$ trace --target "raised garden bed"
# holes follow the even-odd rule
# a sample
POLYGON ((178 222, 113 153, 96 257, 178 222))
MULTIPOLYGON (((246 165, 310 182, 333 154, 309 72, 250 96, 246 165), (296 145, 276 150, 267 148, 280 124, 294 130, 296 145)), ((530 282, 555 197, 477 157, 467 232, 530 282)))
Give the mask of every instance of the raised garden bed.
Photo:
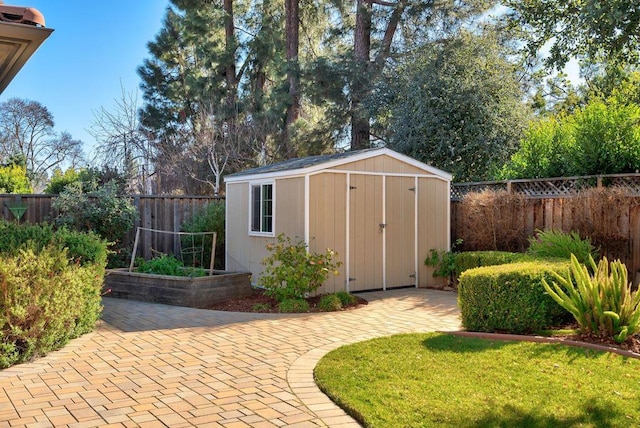
POLYGON ((209 308, 214 304, 251 295, 250 272, 231 272, 214 270, 214 274, 200 277, 184 277, 139 273, 125 268, 108 270, 103 289, 105 296, 109 297, 196 308, 209 308))

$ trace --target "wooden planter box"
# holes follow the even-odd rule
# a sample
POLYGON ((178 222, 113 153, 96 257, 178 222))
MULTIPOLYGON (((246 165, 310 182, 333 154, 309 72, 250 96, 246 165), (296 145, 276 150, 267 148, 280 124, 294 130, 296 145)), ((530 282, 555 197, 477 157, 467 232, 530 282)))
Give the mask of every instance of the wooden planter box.
POLYGON ((181 277, 132 272, 125 268, 108 270, 105 279, 103 290, 106 297, 110 297, 164 304, 197 308, 208 308, 211 304, 244 297, 251 293, 250 272, 240 272, 214 271, 214 275, 202 277, 181 277))

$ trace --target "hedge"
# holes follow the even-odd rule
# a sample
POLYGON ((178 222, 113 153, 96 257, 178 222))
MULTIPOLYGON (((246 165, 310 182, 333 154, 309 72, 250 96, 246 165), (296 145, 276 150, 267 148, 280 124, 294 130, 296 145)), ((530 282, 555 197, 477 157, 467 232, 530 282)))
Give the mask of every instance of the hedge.
POLYGON ((456 272, 458 276, 463 272, 470 269, 485 266, 492 266, 518 262, 527 261, 531 261, 535 260, 532 256, 522 253, 499 251, 468 251, 468 252, 455 253, 456 272))
POLYGON ((461 312, 462 324, 468 331, 518 333, 526 333, 558 325, 570 320, 570 314, 556 303, 545 291, 542 285, 542 277, 550 282, 554 280, 553 271, 559 272, 568 270, 569 263, 565 261, 548 261, 540 260, 469 269, 461 274, 458 290, 458 301, 461 312))

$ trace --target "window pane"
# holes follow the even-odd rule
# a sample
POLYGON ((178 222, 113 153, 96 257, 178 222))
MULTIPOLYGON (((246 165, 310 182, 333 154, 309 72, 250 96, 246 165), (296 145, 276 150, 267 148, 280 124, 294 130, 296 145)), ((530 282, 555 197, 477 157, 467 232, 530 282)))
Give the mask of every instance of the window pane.
POLYGON ((267 185, 263 185, 262 216, 262 232, 272 232, 272 225, 273 210, 272 193, 273 189, 271 184, 267 185))
POLYGON ((252 214, 251 229, 253 231, 260 231, 260 227, 261 223, 260 219, 261 215, 261 186, 252 186, 252 197, 251 216, 252 214))

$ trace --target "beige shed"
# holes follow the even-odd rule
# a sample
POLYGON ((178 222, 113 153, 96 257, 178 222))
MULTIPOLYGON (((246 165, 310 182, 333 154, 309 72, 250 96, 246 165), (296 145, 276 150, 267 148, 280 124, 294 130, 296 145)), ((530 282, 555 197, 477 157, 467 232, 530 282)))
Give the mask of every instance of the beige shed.
POLYGON ((250 271, 256 284, 263 269, 261 260, 268 255, 265 245, 282 233, 296 240, 305 240, 311 252, 323 252, 327 247, 335 250, 343 263, 339 275, 328 279, 318 293, 330 293, 343 290, 353 292, 410 286, 423 287, 442 284, 443 280, 432 276, 432 269, 423 264, 431 248, 450 249, 450 187, 451 175, 387 148, 378 148, 294 159, 233 174, 226 177, 226 269, 233 271, 250 271))

